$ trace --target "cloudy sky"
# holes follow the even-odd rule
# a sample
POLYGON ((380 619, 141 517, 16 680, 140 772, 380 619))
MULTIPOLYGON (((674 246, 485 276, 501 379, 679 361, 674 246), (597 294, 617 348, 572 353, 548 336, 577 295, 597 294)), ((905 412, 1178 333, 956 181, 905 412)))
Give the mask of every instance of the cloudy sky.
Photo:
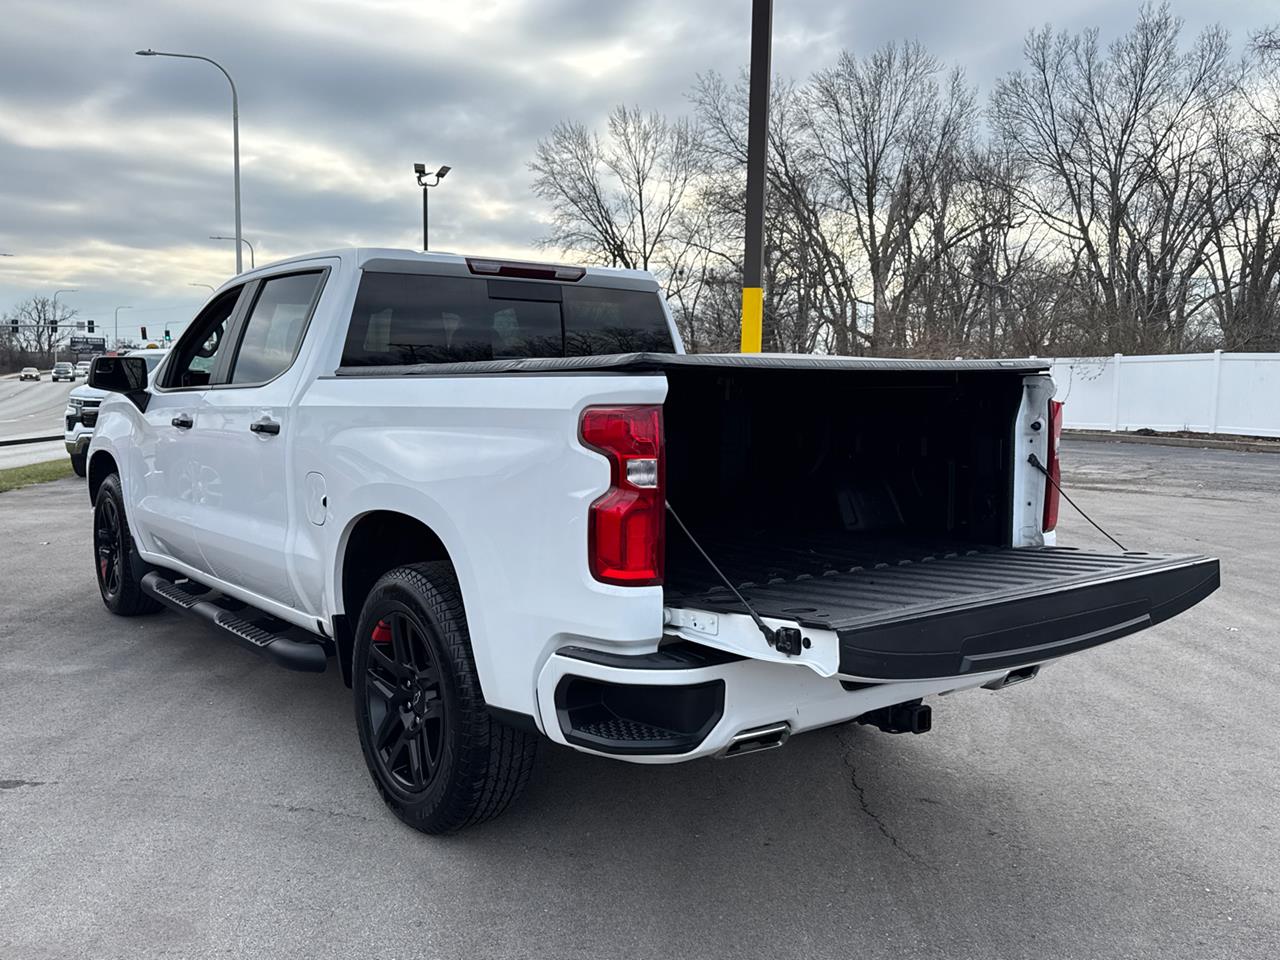
MULTIPOLYGON (((26 296, 77 287, 60 298, 89 318, 106 319, 122 304, 122 334, 189 318, 208 291, 192 284, 221 284, 234 270, 233 245, 206 238, 233 232, 229 88, 214 67, 198 62, 132 56, 139 47, 202 54, 218 60, 234 75, 240 92, 244 235, 256 245, 259 263, 310 250, 349 244, 416 247, 420 239, 420 198, 411 163, 450 164, 454 171, 432 195, 432 243, 437 249, 531 256, 547 213, 530 194, 526 162, 537 139, 562 117, 596 123, 619 101, 680 113, 695 74, 712 68, 731 74, 746 62, 750 0, 477 0, 457 3, 396 0, 185 0, 0 0, 0 254, 0 312, 26 296)), ((892 0, 775 0, 774 66, 777 73, 798 78, 831 62, 842 47, 863 53, 891 39, 918 38, 944 60, 961 64, 985 93, 994 78, 1018 66, 1025 33, 1046 22, 1073 31, 1097 25, 1109 39, 1133 22, 1138 5, 1090 0, 892 0)), ((1232 26, 1238 36, 1279 17, 1274 0, 1174 0, 1190 32, 1214 20, 1232 26)))

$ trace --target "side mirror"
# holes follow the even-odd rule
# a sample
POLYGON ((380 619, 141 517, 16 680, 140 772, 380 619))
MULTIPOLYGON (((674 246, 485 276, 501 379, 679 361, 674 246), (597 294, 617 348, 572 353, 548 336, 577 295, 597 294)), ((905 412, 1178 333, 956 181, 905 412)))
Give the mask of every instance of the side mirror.
POLYGON ((113 357, 102 356, 93 360, 88 379, 88 386, 105 391, 125 394, 140 410, 145 412, 149 398, 147 391, 148 383, 148 369, 144 357, 119 356, 113 357))

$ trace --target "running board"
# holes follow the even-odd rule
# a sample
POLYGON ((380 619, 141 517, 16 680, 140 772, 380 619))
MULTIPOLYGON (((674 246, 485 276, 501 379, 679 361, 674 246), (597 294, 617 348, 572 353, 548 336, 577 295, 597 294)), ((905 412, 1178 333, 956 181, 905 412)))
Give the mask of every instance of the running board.
POLYGON ((325 672, 327 657, 324 647, 318 642, 301 641, 266 628, 224 607, 202 595, 193 594, 155 570, 144 575, 141 581, 142 591, 174 612, 194 616, 204 620, 221 632, 228 635, 242 646, 265 656, 286 669, 308 672, 325 672))

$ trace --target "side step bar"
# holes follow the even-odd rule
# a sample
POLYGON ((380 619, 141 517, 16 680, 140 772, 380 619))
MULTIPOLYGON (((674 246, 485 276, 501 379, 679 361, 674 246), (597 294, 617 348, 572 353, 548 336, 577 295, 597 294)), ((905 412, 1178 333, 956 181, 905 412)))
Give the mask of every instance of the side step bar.
POLYGON ((301 641, 272 631, 243 617, 211 600, 192 594, 155 570, 142 576, 141 585, 144 592, 174 612, 199 617, 247 648, 264 655, 286 669, 320 673, 326 670, 327 656, 324 647, 318 642, 301 641))

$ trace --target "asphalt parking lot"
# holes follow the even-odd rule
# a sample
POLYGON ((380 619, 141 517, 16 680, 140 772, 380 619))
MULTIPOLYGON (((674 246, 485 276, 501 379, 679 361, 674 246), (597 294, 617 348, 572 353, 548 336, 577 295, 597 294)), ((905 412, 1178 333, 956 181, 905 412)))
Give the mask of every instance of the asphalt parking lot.
MULTIPOLYGON (((1273 709, 1280 684, 1275 625, 1280 616, 1280 455, 1072 441, 1067 445, 1066 490, 1131 549, 1209 553, 1222 557, 1224 588, 1181 618, 1049 668, 1032 684, 935 700, 933 732, 912 738, 848 726, 795 738, 782 750, 730 761, 642 768, 545 747, 527 796, 501 820, 452 838, 415 835, 385 811, 363 767, 347 692, 334 670, 320 677, 287 673, 171 614, 132 620, 110 618, 98 600, 90 563, 90 514, 81 482, 72 479, 0 495, 0 957, 18 957, 667 957, 1275 958, 1280 938, 1280 721, 1273 709)), ((1107 543, 1064 504, 1060 543, 1103 547, 1107 543)))

